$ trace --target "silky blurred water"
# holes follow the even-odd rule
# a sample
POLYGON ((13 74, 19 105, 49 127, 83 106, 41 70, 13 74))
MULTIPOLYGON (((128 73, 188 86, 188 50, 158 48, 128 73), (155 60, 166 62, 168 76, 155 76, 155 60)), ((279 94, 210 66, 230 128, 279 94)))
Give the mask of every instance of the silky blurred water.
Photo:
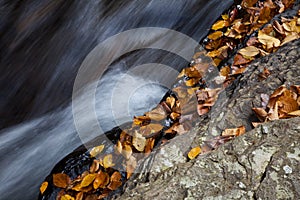
MULTIPOLYGON (((190 1, 186 0, 162 1, 158 0, 140 1, 122 1, 100 0, 80 1, 62 0, 54 1, 46 0, 10 1, 0 1, 0 58, 0 125, 2 129, 0 133, 0 199, 7 200, 33 199, 37 198, 39 185, 58 161, 84 142, 79 137, 75 128, 71 104, 72 90, 77 71, 84 59, 95 46, 109 37, 126 30, 139 27, 157 27, 168 28, 182 32, 197 41, 202 39, 215 19, 232 4, 232 1, 202 0, 190 1)), ((159 50, 148 49, 132 52, 121 57, 112 64, 98 85, 98 89, 95 95, 96 102, 95 106, 97 117, 103 131, 107 131, 119 124, 130 120, 132 116, 141 114, 156 105, 164 95, 168 88, 161 85, 161 78, 175 79, 176 75, 173 71, 162 71, 161 76, 151 78, 151 70, 145 70, 136 74, 129 71, 135 67, 148 63, 158 63, 170 66, 173 70, 177 71, 189 64, 183 59, 170 53, 159 50)), ((79 113, 84 122, 83 126, 92 130, 97 125, 90 119, 90 115, 85 108, 85 95, 91 92, 90 83, 82 87, 84 92, 74 99, 77 103, 79 113)), ((91 132, 91 136, 83 139, 88 140, 95 136, 91 132)))

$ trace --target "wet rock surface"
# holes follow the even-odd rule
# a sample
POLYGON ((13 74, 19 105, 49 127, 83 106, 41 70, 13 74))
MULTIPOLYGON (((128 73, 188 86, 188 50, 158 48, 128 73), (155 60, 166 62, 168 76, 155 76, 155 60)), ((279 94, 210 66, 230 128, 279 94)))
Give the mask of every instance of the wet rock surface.
POLYGON ((117 199, 148 199, 152 198, 159 199, 300 199, 300 178, 299 173, 300 150, 299 146, 300 140, 300 118, 279 120, 263 124, 252 130, 251 122, 257 121, 251 107, 261 107, 261 94, 269 95, 277 88, 283 84, 287 86, 300 83, 300 47, 300 39, 280 48, 278 52, 257 60, 247 67, 247 71, 229 87, 219 95, 219 99, 214 106, 208 116, 201 118, 197 126, 187 134, 175 138, 148 157, 140 168, 141 172, 127 182, 122 195, 117 199), (232 128, 245 125, 248 132, 212 152, 201 155, 194 160, 188 162, 186 158, 187 151, 192 147, 200 144, 203 140, 215 135, 219 135, 226 128, 232 128), (266 79, 259 82, 259 75, 266 67, 272 74, 266 79))

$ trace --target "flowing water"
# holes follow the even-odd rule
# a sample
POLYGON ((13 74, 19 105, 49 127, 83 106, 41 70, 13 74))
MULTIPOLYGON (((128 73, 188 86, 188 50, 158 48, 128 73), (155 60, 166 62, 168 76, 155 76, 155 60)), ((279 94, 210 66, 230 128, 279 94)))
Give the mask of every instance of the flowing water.
MULTIPOLYGON (((93 48, 110 37, 118 33, 135 28, 144 27, 156 27, 173 29, 187 35, 197 41, 202 39, 215 19, 234 2, 230 1, 206 0, 191 1, 187 0, 162 1, 158 0, 140 1, 122 1, 100 0, 81 1, 61 0, 54 1, 46 0, 39 0, 16 1, 2 0, 0 4, 0 58, 0 125, 2 129, 0 133, 0 200, 36 199, 39 185, 58 161, 84 142, 94 137, 91 133, 89 137, 80 138, 75 126, 71 101, 73 85, 80 65, 93 48)), ((78 125, 81 130, 92 132, 97 125, 91 118, 91 114, 86 108, 87 101, 86 96, 95 93, 89 88, 95 83, 99 88, 95 94, 95 110, 98 120, 103 132, 129 120, 132 116, 141 114, 157 104, 164 95, 168 88, 160 83, 162 79, 174 80, 176 76, 176 72, 187 65, 187 61, 173 54, 161 50, 145 49, 131 52, 121 56, 111 64, 99 83, 89 82, 82 86, 82 92, 73 99, 77 107, 76 112, 83 122, 78 125), (146 63, 157 63, 170 66, 170 68, 161 68, 160 74, 152 73, 146 63), (138 73, 133 70, 137 66, 144 66, 138 73)))

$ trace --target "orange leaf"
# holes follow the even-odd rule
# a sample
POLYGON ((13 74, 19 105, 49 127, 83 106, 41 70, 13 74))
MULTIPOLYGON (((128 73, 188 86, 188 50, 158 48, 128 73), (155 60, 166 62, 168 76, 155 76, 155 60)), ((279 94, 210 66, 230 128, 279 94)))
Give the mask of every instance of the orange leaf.
POLYGON ((96 176, 96 174, 89 174, 85 176, 82 181, 80 186, 82 187, 86 187, 90 185, 94 180, 96 176))
POLYGON ((217 22, 213 24, 211 29, 214 30, 218 30, 223 28, 223 26, 224 28, 226 24, 224 20, 221 20, 217 21, 217 22))
POLYGON ((43 194, 47 188, 48 186, 48 182, 46 181, 42 183, 40 187, 40 191, 42 195, 43 195, 43 194))
POLYGON ((58 174, 53 174, 53 184, 57 187, 62 188, 66 188, 70 182, 70 179, 68 175, 63 173, 56 173, 58 174))
POLYGON ((215 40, 223 36, 223 32, 219 31, 217 31, 208 35, 208 38, 212 40, 215 40))
POLYGON ((60 199, 61 200, 75 200, 75 198, 67 194, 63 195, 60 199))
POLYGON ((106 172, 100 171, 99 171, 95 178, 94 182, 93 183, 93 188, 96 189, 101 188, 105 188, 107 184, 108 184, 110 179, 108 174, 106 172))
POLYGON ((76 196, 76 199, 74 200, 83 200, 83 195, 84 193, 83 192, 79 192, 76 196))
POLYGON ((198 156, 201 152, 201 148, 198 146, 196 147, 191 149, 189 153, 188 154, 188 158, 192 160, 193 159, 198 156))

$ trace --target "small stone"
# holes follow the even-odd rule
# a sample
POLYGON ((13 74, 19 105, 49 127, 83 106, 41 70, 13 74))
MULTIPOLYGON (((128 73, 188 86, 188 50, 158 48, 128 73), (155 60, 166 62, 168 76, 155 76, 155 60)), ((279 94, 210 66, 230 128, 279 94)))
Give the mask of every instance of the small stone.
POLYGON ((292 172, 292 168, 287 165, 286 164, 283 168, 283 170, 284 170, 286 174, 291 174, 292 172))

